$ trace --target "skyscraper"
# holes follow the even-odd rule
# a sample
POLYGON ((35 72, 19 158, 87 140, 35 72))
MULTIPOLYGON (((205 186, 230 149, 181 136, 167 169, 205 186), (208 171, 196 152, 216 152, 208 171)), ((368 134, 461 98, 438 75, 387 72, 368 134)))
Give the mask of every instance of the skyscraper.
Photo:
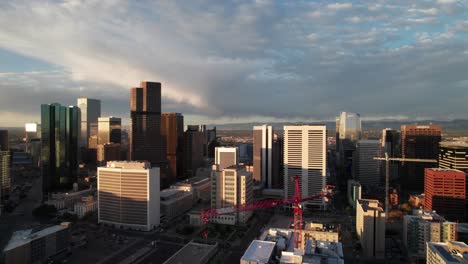
POLYGON ((167 171, 166 148, 163 137, 161 134, 161 83, 155 82, 141 82, 141 87, 132 88, 130 101, 131 119, 130 144, 129 153, 130 160, 149 161, 153 167, 160 167, 161 183, 163 188, 167 187, 167 171))
POLYGON ((380 140, 359 140, 356 144, 356 150, 355 155, 353 158, 354 178, 362 185, 379 185, 381 180, 380 175, 379 161, 372 159, 380 156, 380 140))
POLYGON ((184 123, 184 119, 181 113, 162 113, 161 118, 161 133, 165 141, 166 145, 166 155, 168 162, 169 167, 168 172, 168 177, 170 182, 175 182, 177 178, 183 177, 183 159, 184 123))
POLYGON ((3 197, 9 194, 11 177, 10 176, 10 161, 11 157, 9 149, 9 145, 8 130, 0 130, 0 207, 3 203, 3 197))
POLYGON ((380 259, 385 258, 385 212, 379 205, 379 200, 361 199, 356 202, 356 232, 362 246, 362 253, 365 257, 372 258, 376 258, 380 259))
POLYGON ((185 177, 192 177, 196 175, 196 170, 202 166, 203 162, 203 150, 204 152, 203 146, 205 141, 205 137, 204 133, 200 131, 198 126, 188 126, 187 130, 184 132, 183 153, 183 169, 185 177))
MULTIPOLYGON (((401 158, 401 144, 400 133, 401 132, 387 128, 382 130, 381 145, 381 156, 384 157, 386 152, 390 158, 401 158)), ((390 175, 389 180, 394 180, 400 177, 400 162, 388 161, 390 163, 389 165, 390 175)), ((382 161, 380 165, 381 178, 384 183, 386 175, 386 164, 382 161)))
POLYGON ((239 161, 239 148, 237 147, 216 147, 215 150, 215 165, 219 165, 219 169, 220 171, 230 166, 234 165, 238 165, 239 161))
POLYGON ((81 121, 80 144, 79 142, 80 147, 89 147, 96 148, 96 141, 98 134, 98 119, 101 115, 101 101, 99 100, 87 98, 77 98, 77 105, 81 112, 81 121), (95 143, 90 145, 90 139, 95 143))
POLYGON ((273 131, 272 126, 264 125, 262 126, 254 126, 253 131, 253 167, 254 165, 253 178, 255 182, 261 182, 263 186, 270 188, 272 187, 272 166, 273 144, 273 131))
POLYGON ((448 169, 454 169, 461 170, 468 173, 468 143, 452 142, 442 142, 438 145, 440 146, 439 152, 438 159, 439 168, 448 169))
POLYGON ((41 136, 41 171, 43 179, 43 191, 44 199, 51 192, 71 189, 73 184, 76 180, 78 172, 78 143, 80 132, 80 109, 75 106, 66 107, 56 103, 48 105, 46 104, 41 105, 41 123, 42 127, 41 136))
POLYGON ((337 126, 340 140, 347 139, 354 141, 361 139, 362 130, 361 125, 361 119, 359 114, 357 113, 345 112, 341 112, 339 120, 339 125, 337 126))
MULTIPOLYGON (((326 156, 327 152, 326 139, 326 125, 304 125, 302 126, 284 126, 284 187, 285 197, 292 197, 294 194, 294 183, 293 176, 299 177, 302 194, 303 198, 320 193, 326 185, 327 167, 327 163, 326 156)), ((317 205, 324 205, 324 200, 315 200, 306 203, 317 205)))
MULTIPOLYGON (((439 152, 439 143, 441 140, 441 127, 437 125, 401 125, 401 138, 402 158, 431 159, 437 160, 439 152)), ((435 163, 407 162, 402 162, 401 173, 402 187, 404 192, 422 192, 424 188, 424 169, 427 168, 434 167, 435 163)))
POLYGON ((8 130, 0 130, 0 151, 9 151, 9 143, 8 130))
POLYGON ((465 214, 466 188, 466 175, 463 171, 452 169, 426 168, 424 182, 425 204, 424 208, 427 210, 434 210, 448 219, 454 221, 463 221, 465 214))
POLYGON ((121 142, 121 119, 116 117, 99 117, 98 120, 98 144, 102 145, 103 144, 113 143, 120 144, 121 142))

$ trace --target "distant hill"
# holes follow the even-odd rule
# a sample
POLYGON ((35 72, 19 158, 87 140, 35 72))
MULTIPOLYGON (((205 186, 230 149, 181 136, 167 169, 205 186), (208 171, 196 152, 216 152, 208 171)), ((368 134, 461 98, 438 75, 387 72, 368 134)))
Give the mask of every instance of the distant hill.
MULTIPOLYGON (((457 119, 448 121, 427 120, 409 121, 393 120, 383 120, 363 121, 362 124, 363 130, 380 130, 386 128, 390 128, 400 130, 401 125, 416 124, 434 124, 441 125, 444 131, 468 131, 468 120, 457 119)), ((251 123, 244 123, 222 124, 211 124, 206 127, 211 127, 216 126, 220 130, 252 130, 253 126, 262 125, 266 123, 255 122, 251 123)), ((299 123, 289 122, 285 122, 267 123, 275 128, 273 129, 281 130, 286 125, 309 124, 325 124, 329 130, 335 130, 336 125, 334 121, 325 121, 321 122, 317 122, 309 123, 305 122, 299 123)))

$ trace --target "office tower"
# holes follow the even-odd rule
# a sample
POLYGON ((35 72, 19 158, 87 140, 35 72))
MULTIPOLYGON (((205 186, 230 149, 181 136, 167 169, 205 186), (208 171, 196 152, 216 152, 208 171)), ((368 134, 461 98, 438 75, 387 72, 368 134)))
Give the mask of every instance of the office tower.
POLYGON ((50 263, 54 256, 68 254, 71 238, 69 226, 65 223, 60 224, 62 225, 54 225, 40 230, 34 229, 30 229, 15 231, 7 245, 3 250, 3 263, 8 264, 18 264, 41 263, 50 263))
POLYGON ((440 142, 439 147, 438 164, 439 168, 448 169, 455 169, 463 171, 468 173, 468 144, 459 142, 440 142))
POLYGON ((105 166, 106 162, 111 161, 121 160, 121 146, 120 144, 112 143, 107 143, 103 144, 99 144, 97 148, 97 161, 98 165, 105 166))
POLYGON ((80 109, 74 106, 66 107, 54 102, 54 104, 41 104, 41 171, 43 179, 43 197, 46 198, 49 193, 64 190, 68 190, 72 188, 72 184, 76 182, 78 171, 78 144, 80 132, 80 109))
POLYGON ((168 174, 169 181, 172 183, 176 181, 176 179, 183 177, 183 156, 184 126, 184 119, 182 114, 178 113, 162 113, 161 118, 161 133, 166 143, 166 158, 167 158, 169 167, 168 174))
POLYGON ((9 151, 9 143, 8 130, 0 130, 0 151, 9 151))
POLYGON ((277 134, 273 134, 273 141, 272 164, 272 175, 271 188, 276 189, 284 189, 283 168, 283 138, 278 136, 277 134))
POLYGON ((233 165, 237 165, 239 162, 239 148, 237 147, 217 147, 215 150, 215 164, 219 166, 219 170, 223 170, 225 168, 233 165))
MULTIPOLYGON (((294 175, 299 177, 302 194, 303 197, 308 197, 320 193, 326 185, 327 167, 327 163, 326 156, 327 152, 326 139, 326 125, 305 125, 303 126, 284 126, 284 187, 285 197, 292 197, 294 194, 295 183, 294 182, 294 175)), ((324 205, 323 199, 306 202, 309 204, 320 205, 324 205)))
POLYGON ((121 118, 113 117, 99 117, 98 120, 98 144, 100 145, 104 144, 113 143, 120 144, 121 142, 121 135, 122 131, 121 126, 121 118))
MULTIPOLYGON (((253 184, 252 173, 247 171, 244 166, 234 165, 229 166, 221 170, 219 165, 213 165, 213 168, 211 176, 212 192, 211 202, 213 208, 222 208, 236 206, 253 202, 253 184)), ((228 214, 224 214, 214 218, 213 220, 218 223, 223 224, 233 225, 241 223, 244 224, 249 220, 252 215, 252 211, 247 211, 243 212, 240 212, 228 214)))
POLYGON ((130 101, 131 119, 130 144, 129 151, 129 156, 130 160, 145 160, 150 162, 152 166, 160 168, 161 180, 161 185, 164 189, 170 185, 167 179, 167 171, 166 148, 163 136, 161 134, 161 83, 155 82, 141 82, 141 87, 132 88, 130 101))
POLYGON ((272 172, 273 138, 273 131, 272 126, 265 125, 261 126, 253 126, 253 162, 254 170, 253 175, 254 181, 263 183, 261 184, 268 188, 272 188, 272 172))
POLYGON ((339 119, 339 123, 337 126, 340 140, 347 139, 352 141, 356 141, 361 139, 362 132, 360 115, 357 113, 345 112, 341 112, 339 119))
POLYGON ((429 242, 426 247, 427 251, 426 264, 458 264, 467 263, 468 257, 468 246, 464 242, 454 241, 449 241, 447 242, 429 242))
POLYGON ((380 174, 379 161, 372 158, 376 157, 380 157, 380 140, 359 140, 356 144, 356 150, 355 155, 353 159, 354 177, 362 185, 380 185, 380 174))
MULTIPOLYGON (((439 143, 441 140, 441 127, 437 125, 401 125, 401 140, 402 158, 429 159, 437 159, 439 152, 439 143)), ((424 188, 424 169, 427 168, 434 167, 435 163, 407 162, 401 162, 401 183, 404 192, 422 192, 424 188)))
POLYGON ((96 142, 98 131, 98 119, 101 115, 101 101, 99 100, 87 98, 77 98, 77 105, 81 112, 81 124, 80 141, 79 146, 82 147, 92 148, 96 148, 97 143, 96 142), (91 138, 91 144, 89 143, 91 138))
POLYGON ((149 162, 137 162, 116 161, 112 162, 108 162, 106 167, 98 167, 98 222, 116 227, 135 230, 150 231, 160 224, 160 172, 158 167, 152 167, 149 162))
POLYGON ((375 258, 385 258, 385 212, 379 205, 379 200, 361 199, 356 202, 356 231, 362 247, 362 252, 364 257, 375 258))
MULTIPOLYGON (((11 184, 11 170, 10 166, 11 162, 11 156, 9 151, 0 151, 0 206, 5 203, 4 202, 4 198, 10 194, 11 184)), ((0 209, 0 214, 1 212, 1 207, 0 209)))
POLYGON ((408 255, 411 257, 418 257, 422 259, 426 258, 426 242, 444 242, 456 240, 457 230, 457 223, 453 222, 448 222, 441 216, 435 212, 419 210, 413 210, 413 215, 405 215, 403 219, 403 242, 408 251, 408 255))
POLYGON ((183 153, 183 169, 185 177, 192 177, 196 175, 196 170, 203 165, 203 145, 205 141, 205 137, 204 133, 200 131, 198 126, 188 126, 187 130, 184 132, 183 153))
MULTIPOLYGON (((381 156, 384 157, 386 152, 390 158, 401 158, 401 143, 400 132, 389 128, 387 128, 382 130, 381 145, 381 156)), ((389 180, 394 180, 399 178, 400 172, 400 162, 394 161, 389 161, 389 180)), ((386 181, 385 180, 386 175, 386 166, 385 162, 381 161, 380 164, 380 169, 382 182, 386 181)))
POLYGON ((466 173, 462 171, 453 169, 426 168, 424 182, 425 204, 424 208, 427 210, 434 210, 448 219, 454 221, 463 221, 465 214, 466 188, 466 173))

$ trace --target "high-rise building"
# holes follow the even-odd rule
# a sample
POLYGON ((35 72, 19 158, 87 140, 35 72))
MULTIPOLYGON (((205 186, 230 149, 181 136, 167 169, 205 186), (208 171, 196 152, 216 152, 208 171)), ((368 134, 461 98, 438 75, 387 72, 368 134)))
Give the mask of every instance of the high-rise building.
MULTIPOLYGON (((306 197, 318 194, 322 191, 326 184, 327 168, 327 164, 326 125, 305 125, 303 126, 284 126, 284 187, 285 197, 292 197, 294 194, 294 176, 298 176, 300 181, 302 196, 306 197)), ((309 204, 324 205, 323 199, 306 202, 309 204)))
POLYGON ((379 161, 372 158, 380 156, 380 144, 379 140, 359 140, 356 144, 356 150, 355 154, 353 158, 354 178, 359 181, 361 185, 380 185, 380 172, 379 161))
POLYGON ((462 171, 453 169, 427 168, 425 170, 425 183, 424 187, 425 199, 425 204, 424 208, 427 210, 434 210, 448 219, 454 221, 463 221, 465 214, 466 190, 466 173, 462 171))
POLYGON ((223 170, 223 169, 233 165, 237 165, 239 162, 239 148, 237 147, 216 147, 215 150, 215 164, 219 166, 219 170, 223 170))
POLYGON ((340 140, 347 139, 352 141, 356 141, 361 139, 362 133, 361 122, 361 118, 359 114, 357 113, 345 112, 341 112, 339 119, 339 125, 337 125, 340 140))
POLYGON ((74 182, 76 182, 78 171, 78 144, 80 132, 80 109, 75 106, 66 107, 56 103, 47 105, 47 104, 41 105, 41 122, 42 126, 41 137, 41 171, 43 179, 43 191, 44 199, 51 192, 71 189, 74 182))
POLYGON ((113 143, 120 144, 121 142, 121 135, 122 131, 121 124, 121 118, 113 117, 99 117, 98 120, 98 144, 100 145, 104 144, 113 143))
POLYGON ((379 205, 379 201, 377 200, 359 199, 356 204, 356 232, 362 246, 362 250, 363 256, 371 258, 385 258, 385 212, 379 205))
MULTIPOLYGON (((401 145, 400 132, 389 128, 382 129, 381 146, 381 156, 385 158, 385 153, 387 153, 389 158, 401 158, 401 145)), ((399 178, 400 172, 400 162, 393 161, 389 161, 389 180, 394 180, 399 178)), ((386 163, 382 161, 380 163, 380 169, 382 182, 386 181, 385 180, 386 174, 386 163)))
MULTIPOLYGON (((221 170, 219 165, 213 165, 212 175, 211 176, 212 192, 211 202, 213 208, 222 208, 236 206, 253 202, 253 186, 252 173, 247 171, 244 166, 234 165, 225 168, 221 170)), ((223 224, 235 225, 241 223, 245 224, 249 220, 252 215, 252 211, 246 211, 244 212, 239 212, 228 214, 224 214, 214 218, 213 221, 223 224)))
POLYGON ((187 130, 184 133, 183 140, 183 172, 186 177, 192 177, 196 175, 196 170, 203 165, 203 146, 205 141, 205 137, 204 133, 200 131, 198 126, 188 126, 187 130))
POLYGON ((439 168, 448 169, 454 169, 461 170, 468 173, 468 144, 459 142, 440 142, 439 147, 438 164, 439 168))
POLYGON ((104 144, 99 144, 97 148, 97 159, 98 165, 100 165, 104 166, 108 161, 112 161, 121 160, 121 144, 111 143, 108 143, 104 144))
POLYGON ((456 240, 457 230, 457 223, 453 222, 448 222, 441 216, 433 211, 413 210, 413 215, 405 215, 403 219, 403 242, 408 251, 408 255, 411 257, 418 257, 422 259, 426 258, 426 242, 444 242, 456 240))
POLYGON ((135 161, 140 160, 149 161, 151 165, 160 168, 161 178, 161 184, 164 188, 168 187, 167 174, 166 148, 164 139, 161 133, 161 83, 155 82, 141 82, 141 87, 132 88, 130 101, 131 119, 130 141, 129 154, 130 159, 135 161))
POLYGON ((266 125, 261 126, 253 126, 253 164, 254 168, 253 175, 254 181, 262 183, 262 185, 268 188, 272 188, 273 166, 272 162, 273 150, 273 131, 272 126, 266 125))
POLYGON ((0 151, 9 151, 9 143, 8 130, 0 130, 0 151))
POLYGON ((427 250, 426 264, 462 264, 468 262, 468 246, 464 242, 454 241, 450 241, 446 242, 431 242, 427 243, 427 250))
POLYGON ((25 126, 25 135, 24 139, 25 143, 25 152, 31 155, 31 159, 33 160, 33 166, 36 167, 37 165, 38 159, 39 161, 40 152, 34 152, 31 150, 35 147, 32 146, 34 141, 40 141, 40 125, 36 123, 26 123, 25 126))
MULTIPOLYGON (((401 140, 402 158, 429 159, 437 159, 439 152, 439 143, 441 140, 441 127, 437 125, 401 125, 401 140)), ((424 188, 424 169, 427 168, 434 167, 435 163, 409 162, 401 162, 401 181, 403 192, 422 192, 424 188)))
POLYGON ((159 168, 151 166, 150 162, 137 162, 116 161, 112 162, 108 162, 106 167, 98 167, 98 222, 116 227, 136 230, 149 231, 160 225, 160 181, 159 168))
POLYGON ((0 151, 0 214, 1 212, 1 207, 4 203, 5 197, 9 195, 11 187, 11 179, 10 164, 11 156, 9 151, 0 151))
POLYGON ((81 112, 81 122, 80 143, 80 147, 96 148, 96 141, 98 134, 98 119, 101 115, 101 101, 96 99, 84 98, 77 98, 77 105, 81 112), (90 146, 90 139, 91 138, 92 143, 90 146))
POLYGON ((277 134, 273 134, 273 142, 272 165, 272 175, 271 188, 276 189, 284 189, 283 168, 283 142, 284 142, 282 137, 278 136, 277 134))
POLYGON ((177 178, 181 178, 184 176, 183 171, 183 156, 184 128, 184 119, 182 114, 178 113, 162 113, 161 118, 161 133, 166 143, 166 157, 168 161, 169 168, 168 173, 168 177, 171 183, 175 182, 177 178))

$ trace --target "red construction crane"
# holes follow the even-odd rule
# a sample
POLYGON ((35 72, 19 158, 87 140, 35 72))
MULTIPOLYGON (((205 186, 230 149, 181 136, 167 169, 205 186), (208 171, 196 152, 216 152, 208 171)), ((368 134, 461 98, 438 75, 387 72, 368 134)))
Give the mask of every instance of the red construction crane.
MULTIPOLYGON (((319 194, 310 197, 302 198, 299 182, 299 177, 294 175, 295 187, 295 193, 293 197, 276 200, 269 200, 261 201, 235 206, 223 208, 208 208, 201 210, 200 217, 204 224, 208 224, 211 218, 221 215, 226 214, 242 212, 249 211, 253 211, 257 209, 271 208, 274 207, 288 204, 292 204, 294 212, 294 236, 295 248, 298 248, 301 242, 301 238, 300 231, 303 227, 303 220, 302 215, 303 211, 301 203, 308 201, 316 200, 322 198, 326 201, 328 198, 329 192, 327 191, 335 186, 327 185, 325 190, 324 190, 319 194)), ((207 233, 204 234, 207 236, 207 233)))

